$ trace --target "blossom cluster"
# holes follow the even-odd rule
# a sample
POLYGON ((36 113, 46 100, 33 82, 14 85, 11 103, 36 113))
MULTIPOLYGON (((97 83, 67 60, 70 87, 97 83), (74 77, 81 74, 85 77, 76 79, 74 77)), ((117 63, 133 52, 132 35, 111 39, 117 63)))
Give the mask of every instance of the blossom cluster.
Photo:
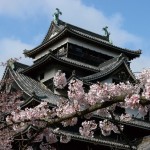
MULTIPOLYGON (((22 97, 22 92, 19 91, 15 92, 10 91, 8 92, 5 90, 4 90, 0 92, 0 101, 1 99, 0 108, 0 147, 5 150, 11 150, 12 148, 12 142, 14 141, 13 138, 14 134, 16 133, 13 128, 9 127, 7 127, 7 123, 5 121, 6 116, 11 113, 11 112, 16 110, 18 109, 20 105, 23 101, 20 100, 21 95, 22 97)), ((3 79, 0 83, 2 88, 5 84, 7 86, 8 84, 12 84, 12 79, 8 78, 4 80, 3 79)))
POLYGON ((79 131, 82 136, 90 137, 94 137, 94 134, 93 129, 94 131, 97 127, 97 125, 94 120, 90 121, 86 121, 82 122, 82 127, 79 128, 79 131))
MULTIPOLYGON (((74 113, 76 111, 74 105, 71 103, 67 101, 61 101, 63 102, 59 102, 57 105, 56 111, 56 115, 60 118, 67 115, 74 113)), ((63 126, 66 126, 64 127, 69 126, 74 126, 77 122, 77 118, 75 117, 70 119, 69 119, 62 122, 63 126)))
POLYGON ((7 116, 6 120, 9 124, 13 122, 23 122, 27 120, 37 119, 41 119, 47 117, 49 112, 50 112, 50 109, 48 107, 47 102, 41 102, 39 105, 33 108, 27 108, 24 110, 17 109, 16 111, 12 111, 10 116, 7 116))
MULTIPOLYGON (((15 95, 11 94, 9 97, 7 93, 0 95, 1 103, 0 107, 1 109, 1 113, 8 112, 7 116, 4 120, 6 121, 6 125, 11 125, 11 130, 1 130, 0 134, 3 135, 7 133, 1 140, 0 138, 0 144, 5 143, 5 147, 11 147, 11 143, 15 134, 24 130, 28 125, 32 125, 40 128, 46 128, 34 138, 33 142, 41 142, 40 149, 50 149, 52 143, 58 142, 58 139, 55 132, 48 128, 45 124, 60 119, 63 126, 72 126, 77 125, 78 119, 75 115, 71 116, 73 114, 81 114, 81 118, 82 116, 82 112, 98 104, 102 104, 106 102, 110 102, 115 100, 116 98, 121 97, 123 98, 121 102, 116 103, 106 108, 101 109, 93 112, 87 112, 83 114, 84 116, 88 117, 88 120, 82 121, 82 127, 79 128, 79 131, 82 136, 90 137, 94 137, 94 131, 99 127, 103 135, 106 136, 110 135, 112 131, 117 134, 124 129, 122 125, 115 126, 110 120, 112 119, 109 111, 114 112, 116 105, 124 108, 137 109, 142 115, 146 115, 149 110, 149 106, 145 106, 140 104, 141 97, 150 101, 150 70, 145 71, 138 77, 139 83, 134 84, 134 85, 128 82, 124 83, 115 84, 111 83, 96 83, 90 86, 88 92, 85 92, 83 85, 83 81, 77 79, 73 79, 69 82, 68 87, 68 93, 67 98, 62 98, 54 109, 50 110, 47 102, 42 102, 37 106, 33 108, 25 108, 25 110, 20 110, 19 105, 21 104, 20 97, 19 93, 15 95), (109 120, 105 119, 99 122, 99 126, 95 121, 90 119, 93 115, 101 115, 104 117, 109 117, 109 120), (70 116, 70 118, 65 120, 63 118, 66 116, 70 116), (48 143, 43 143, 43 137, 46 142, 48 143)), ((67 84, 67 80, 64 73, 59 70, 53 80, 56 88, 63 89, 67 84)), ((120 116, 120 121, 131 121, 131 116, 127 114, 120 116)), ((68 136, 60 135, 60 141, 64 143, 68 142, 71 138, 68 136)), ((27 135, 29 139, 33 136, 29 132, 27 135)), ((28 147, 28 150, 33 148, 32 147, 28 147)))
MULTIPOLYGON (((120 132, 117 126, 112 123, 106 119, 104 121, 100 121, 99 124, 100 130, 101 128, 101 133, 105 136, 107 136, 111 134, 111 131, 114 131, 114 133, 120 133, 120 132)), ((123 130, 123 126, 121 124, 120 129, 123 130)))
POLYGON ((83 82, 77 79, 72 79, 69 84, 68 87, 69 91, 68 89, 68 98, 71 100, 81 101, 84 97, 84 93, 85 95, 83 87, 83 82))
POLYGON ((59 89, 60 89, 64 88, 67 83, 66 76, 65 78, 65 73, 62 73, 61 70, 58 70, 58 71, 54 77, 53 80, 54 86, 59 89))

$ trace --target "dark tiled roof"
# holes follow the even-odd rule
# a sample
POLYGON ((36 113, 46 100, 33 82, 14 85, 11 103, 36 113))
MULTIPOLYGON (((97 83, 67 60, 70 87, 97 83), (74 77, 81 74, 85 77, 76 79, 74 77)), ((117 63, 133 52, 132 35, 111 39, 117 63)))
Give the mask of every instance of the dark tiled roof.
POLYGON ((90 41, 98 43, 108 48, 113 50, 114 51, 121 53, 125 53, 131 57, 130 59, 132 59, 136 57, 139 57, 141 53, 141 50, 139 50, 135 51, 124 48, 119 47, 111 44, 106 37, 89 31, 78 27, 64 22, 60 20, 60 22, 59 26, 56 25, 52 22, 47 34, 44 39, 42 43, 42 44, 35 48, 29 51, 24 52, 25 55, 29 56, 29 57, 33 55, 42 49, 42 47, 48 45, 53 41, 55 40, 66 31, 70 32, 73 35, 79 36, 86 39, 86 40, 90 40, 90 41), (50 38, 52 34, 53 30, 53 28, 57 28, 55 30, 59 31, 58 32, 54 37, 50 38))
POLYGON ((15 69, 13 69, 9 66, 8 65, 9 71, 12 77, 20 89, 24 92, 29 96, 32 96, 34 91, 34 93, 35 93, 37 97, 41 97, 45 98, 42 100, 45 100, 55 105, 56 103, 60 98, 59 96, 53 94, 53 92, 48 89, 45 85, 27 76, 21 73, 19 73, 23 70, 24 66, 23 64, 22 68, 20 64, 16 62, 15 61, 15 65, 18 65, 19 64, 19 67, 14 70, 15 69))
POLYGON ((145 122, 147 121, 136 119, 134 119, 128 122, 122 121, 125 125, 126 124, 131 125, 135 127, 144 128, 148 130, 150 130, 150 122, 145 122))
POLYGON ((53 59, 53 60, 57 60, 59 62, 64 62, 62 63, 68 64, 72 66, 78 66, 76 67, 84 68, 84 69, 92 71, 97 72, 100 70, 99 67, 93 66, 79 61, 75 60, 65 57, 58 57, 54 55, 51 53, 50 53, 46 55, 36 63, 22 71, 22 73, 26 74, 34 69, 45 63, 47 63, 53 59))
POLYGON ((65 57, 57 57, 51 53, 45 55, 41 60, 29 67, 23 70, 22 73, 27 74, 30 72, 31 72, 38 67, 43 64, 50 61, 52 59, 57 60, 59 62, 63 62, 63 63, 75 66, 86 69, 86 70, 90 70, 97 73, 95 73, 91 75, 80 78, 82 80, 87 82, 91 82, 89 81, 100 79, 110 74, 118 68, 123 64, 124 66, 127 70, 131 77, 135 80, 135 77, 130 69, 126 63, 126 59, 125 57, 121 55, 117 57, 111 59, 99 65, 98 67, 87 64, 82 62, 65 57))
POLYGON ((60 21, 60 25, 61 29, 63 27, 61 26, 66 27, 75 32, 88 37, 91 38, 98 40, 105 41, 103 42, 109 43, 108 38, 107 40, 106 36, 103 36, 99 34, 89 31, 79 27, 73 25, 62 21, 61 19, 60 21))
MULTIPOLYGON (((78 133, 69 131, 62 130, 58 129, 60 130, 56 130, 52 128, 49 128, 58 136, 65 135, 66 137, 66 135, 71 137, 71 140, 75 140, 80 141, 91 143, 99 145, 103 145, 105 146, 118 148, 127 150, 130 149, 129 145, 128 145, 124 142, 122 142, 115 140, 110 139, 109 137, 104 139, 104 138, 99 136, 99 138, 95 138, 95 137, 93 138, 82 136, 78 133)), ((15 135, 15 139, 16 138, 21 135, 24 134, 25 134, 30 130, 36 131, 39 130, 35 127, 31 125, 30 125, 20 133, 18 133, 15 135)), ((132 149, 134 150, 138 149, 134 146, 132 146, 132 149)))
POLYGON ((121 52, 125 52, 133 54, 137 53, 135 54, 141 54, 141 50, 139 50, 135 51, 124 48, 119 47, 114 45, 110 43, 108 39, 104 36, 97 34, 93 32, 91 32, 87 30, 80 28, 76 26, 72 25, 68 23, 66 23, 60 20, 60 24, 66 27, 67 27, 72 31, 76 33, 85 37, 87 37, 94 40, 101 42, 102 44, 106 44, 106 45, 116 49, 117 50, 119 50, 121 52))
MULTIPOLYGON (((121 121, 122 124, 124 124, 136 127, 141 128, 148 130, 149 133, 150 129, 150 122, 142 120, 143 119, 136 118, 132 118, 132 120, 128 121, 121 121)), ((120 118, 116 116, 116 120, 118 120, 119 122, 120 118)))
POLYGON ((116 57, 105 62, 99 65, 99 67, 100 71, 94 74, 81 78, 81 79, 89 82, 90 81, 100 79, 110 74, 118 68, 123 64, 124 64, 129 73, 134 80, 135 80, 135 78, 132 72, 126 64, 126 58, 121 56, 117 57, 116 57))
POLYGON ((81 34, 90 38, 91 38, 104 41, 104 42, 109 43, 107 38, 106 37, 95 33, 81 28, 70 24, 62 21, 63 20, 59 20, 59 25, 56 25, 52 20, 52 22, 44 39, 42 43, 42 44, 48 41, 50 38, 52 34, 52 32, 57 31, 55 32, 59 32, 66 27, 77 33, 81 34))
POLYGON ((27 106, 28 108, 38 106, 36 105, 40 104, 41 100, 42 99, 40 99, 36 96, 37 97, 32 96, 30 97, 26 100, 20 105, 21 109, 25 109, 27 106), (34 103, 34 106, 31 106, 32 103, 34 103))
POLYGON ((15 68, 14 69, 16 70, 20 68, 24 69, 30 66, 27 65, 19 62, 14 62, 14 66, 15 68))
MULTIPOLYGON (((129 145, 128 145, 125 143, 113 140, 110 140, 109 136, 107 139, 99 136, 99 138, 91 138, 79 135, 79 134, 74 132, 61 130, 56 131, 58 132, 55 131, 56 134, 61 135, 66 135, 71 136, 72 139, 82 141, 91 143, 95 144, 102 145, 110 147, 114 147, 117 148, 115 147, 122 149, 130 149, 129 145)), ((134 146, 131 147, 133 148, 131 149, 136 150, 136 147, 134 146)))
POLYGON ((59 59, 63 60, 70 63, 70 64, 74 64, 85 68, 98 72, 96 71, 99 71, 99 68, 93 65, 90 65, 86 63, 76 60, 70 58, 64 57, 59 57, 59 59))

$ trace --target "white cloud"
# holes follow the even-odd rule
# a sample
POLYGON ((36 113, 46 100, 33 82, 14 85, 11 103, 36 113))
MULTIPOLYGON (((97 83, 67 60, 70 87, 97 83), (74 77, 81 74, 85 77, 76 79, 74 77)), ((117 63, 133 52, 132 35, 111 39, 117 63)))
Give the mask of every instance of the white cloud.
MULTIPOLYGON (((0 40, 0 62, 6 62, 8 59, 13 58, 17 58, 21 57, 21 62, 29 65, 30 63, 31 65, 31 60, 27 58, 24 57, 23 52, 24 49, 30 49, 34 47, 31 45, 26 44, 20 41, 21 40, 11 39, 2 39, 4 40, 0 40)), ((0 67, 0 79, 2 75, 4 70, 4 67, 0 67)))
POLYGON ((140 42, 141 39, 130 33, 129 33, 123 29, 122 28, 123 20, 124 20, 120 13, 113 14, 112 16, 107 16, 102 12, 91 6, 87 6, 83 4, 82 0, 41 0, 13 0, 13 3, 9 4, 11 0, 0 0, 1 1, 0 10, 0 14, 3 15, 8 15, 14 17, 18 17, 22 19, 30 19, 35 17, 36 19, 39 15, 43 15, 48 17, 46 18, 52 19, 52 15, 54 12, 56 7, 60 8, 63 14, 61 17, 63 20, 69 22, 73 24, 87 29, 100 34, 103 34, 102 29, 105 25, 110 26, 111 38, 114 44, 122 46, 124 46, 128 43, 132 43, 130 45, 134 46, 138 46, 140 42))

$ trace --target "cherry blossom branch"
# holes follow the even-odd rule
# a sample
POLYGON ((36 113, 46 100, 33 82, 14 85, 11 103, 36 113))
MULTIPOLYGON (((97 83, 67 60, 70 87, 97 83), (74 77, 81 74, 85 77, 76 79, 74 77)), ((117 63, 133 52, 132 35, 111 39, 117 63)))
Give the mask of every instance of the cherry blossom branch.
MULTIPOLYGON (((124 102, 125 96, 120 96, 112 98, 112 100, 110 101, 106 101, 102 103, 93 105, 94 106, 91 106, 88 108, 82 111, 77 111, 75 112, 60 118, 53 119, 50 121, 48 121, 48 126, 55 124, 61 123, 63 121, 76 117, 80 117, 95 111, 99 109, 106 108, 116 103, 123 102, 124 102)), ((144 106, 150 104, 150 101, 142 98, 140 102, 140 104, 144 106)))
MULTIPOLYGON (((46 124, 43 128, 39 128, 35 135, 30 139, 29 140, 28 144, 26 144, 28 145, 24 147, 26 148, 34 139, 35 138, 40 134, 44 129, 53 125, 56 125, 63 122, 64 121, 77 117, 85 116, 86 115, 99 109, 107 108, 108 107, 116 103, 124 102, 126 95, 122 96, 117 96, 112 98, 108 101, 100 102, 102 103, 97 103, 89 107, 88 108, 81 111, 76 111, 71 113, 67 115, 65 115, 61 117, 48 119, 44 118, 43 119, 41 118, 38 119, 34 118, 34 121, 45 121, 46 123, 46 124)), ((150 101, 143 98, 140 100, 140 104, 145 105, 150 104, 150 101)), ((22 120, 19 122, 11 122, 13 123, 8 125, 10 126, 14 126, 15 124, 19 124, 23 122, 26 123, 32 121, 30 120, 26 120, 22 121, 22 120)), ((50 112, 49 115, 51 114, 50 112)), ((39 109, 39 106, 38 107, 39 109)))

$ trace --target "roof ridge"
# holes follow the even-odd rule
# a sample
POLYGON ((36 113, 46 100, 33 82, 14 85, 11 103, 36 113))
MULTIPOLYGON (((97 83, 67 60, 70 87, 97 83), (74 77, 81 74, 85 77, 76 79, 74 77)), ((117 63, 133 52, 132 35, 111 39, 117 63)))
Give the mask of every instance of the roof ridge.
POLYGON ((102 38, 100 39, 104 40, 108 42, 107 38, 104 36, 91 31, 87 29, 84 29, 80 27, 73 25, 69 23, 63 22, 65 21, 60 20, 60 24, 62 25, 64 25, 64 27, 69 27, 67 28, 73 27, 73 28, 78 30, 78 29, 85 32, 87 34, 92 34, 92 35, 97 37, 98 38, 102 38), (63 24, 61 24, 61 23, 62 23, 63 24))
POLYGON ((115 61, 116 59, 117 61, 124 58, 125 58, 122 54, 121 56, 122 52, 121 54, 116 57, 115 57, 104 62, 99 65, 98 68, 100 68, 110 63, 111 62, 115 61), (117 59, 118 59, 119 60, 117 60, 117 59))
POLYGON ((54 42, 62 36, 69 33, 75 36, 83 38, 91 42, 96 42, 96 43, 111 49, 114 51, 121 53, 126 53, 130 60, 140 56, 141 52, 141 50, 132 50, 124 48, 111 44, 108 39, 104 36, 88 30, 82 28, 65 22, 61 20, 60 21, 59 25, 54 25, 54 23, 52 22, 48 30, 47 34, 45 38, 47 38, 44 43, 42 43, 33 49, 32 50, 24 51, 24 54, 29 57, 33 58, 34 55, 39 52, 44 48, 49 46, 50 44, 54 42), (49 39, 48 37, 52 36, 51 35, 50 33, 52 32, 53 28, 53 26, 59 27, 60 29, 58 33, 49 39))

